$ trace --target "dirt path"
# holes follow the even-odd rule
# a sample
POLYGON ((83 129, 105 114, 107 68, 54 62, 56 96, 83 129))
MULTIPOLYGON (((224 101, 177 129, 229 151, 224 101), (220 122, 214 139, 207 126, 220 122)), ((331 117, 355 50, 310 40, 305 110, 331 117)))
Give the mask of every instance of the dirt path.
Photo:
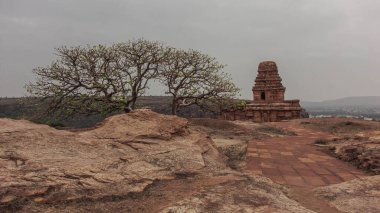
POLYGON ((337 210, 330 207, 322 200, 313 196, 312 189, 316 187, 339 183, 360 177, 367 176, 365 173, 346 163, 318 150, 314 145, 314 141, 319 138, 330 138, 334 136, 326 133, 313 131, 297 126, 290 122, 271 123, 271 125, 295 132, 298 136, 292 136, 276 137, 264 140, 258 140, 250 141, 248 145, 247 162, 247 170, 252 173, 265 176, 277 183, 289 186, 290 190, 290 196, 307 207, 317 212, 338 212, 337 210))

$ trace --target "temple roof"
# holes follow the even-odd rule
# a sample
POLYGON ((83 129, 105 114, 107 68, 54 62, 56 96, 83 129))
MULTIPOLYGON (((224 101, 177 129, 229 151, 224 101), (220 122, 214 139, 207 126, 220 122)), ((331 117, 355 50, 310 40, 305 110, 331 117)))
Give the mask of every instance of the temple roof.
POLYGON ((264 61, 259 64, 258 68, 258 72, 257 76, 255 80, 255 85, 253 89, 255 90, 276 89, 285 89, 283 86, 281 82, 282 80, 278 73, 278 71, 276 63, 272 61, 264 61))
POLYGON ((259 72, 266 71, 276 71, 277 73, 278 69, 277 71, 277 66, 275 62, 273 61, 264 61, 260 63, 258 69, 259 72))

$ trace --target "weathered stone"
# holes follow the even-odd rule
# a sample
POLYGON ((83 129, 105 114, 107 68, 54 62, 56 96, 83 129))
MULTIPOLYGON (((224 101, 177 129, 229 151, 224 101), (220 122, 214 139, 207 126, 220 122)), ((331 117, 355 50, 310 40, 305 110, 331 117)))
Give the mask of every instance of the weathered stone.
MULTIPOLYGON (((21 120, 0 119, 0 212, 61 212, 65 213, 94 212, 261 212, 292 212, 311 212, 286 196, 286 189, 263 177, 258 177, 232 170, 227 165, 227 158, 219 152, 215 144, 207 134, 202 131, 188 127, 188 120, 175 116, 161 115, 148 110, 135 110, 127 114, 116 115, 108 118, 95 128, 82 131, 57 130, 50 127, 21 120)), ((230 152, 232 159, 244 153, 245 145, 230 152)), ((219 123, 232 123, 225 121, 219 123)))
POLYGON ((338 184, 322 187, 315 189, 315 194, 321 197, 326 200, 329 204, 337 209, 342 212, 356 213, 357 212, 380 212, 380 203, 378 202, 380 198, 380 175, 356 179, 338 184))
POLYGON ((232 120, 250 120, 256 122, 272 122, 300 118, 302 109, 299 103, 299 100, 284 100, 285 88, 281 82, 282 80, 278 73, 276 62, 268 61, 259 63, 258 72, 253 89, 253 102, 247 105, 244 109, 234 110, 226 110, 222 112, 221 119, 232 120))
POLYGON ((367 140, 356 140, 352 141, 344 141, 340 143, 332 143, 328 145, 334 150, 336 156, 341 159, 345 161, 351 162, 360 168, 368 171, 374 174, 380 174, 380 141, 376 140, 375 141, 367 140))

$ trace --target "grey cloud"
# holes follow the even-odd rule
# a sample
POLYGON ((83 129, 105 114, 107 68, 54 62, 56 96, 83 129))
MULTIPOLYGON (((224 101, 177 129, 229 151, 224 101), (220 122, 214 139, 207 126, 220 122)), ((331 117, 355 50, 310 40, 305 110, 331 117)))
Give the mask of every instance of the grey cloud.
POLYGON ((278 64, 289 98, 300 98, 304 100, 322 100, 354 95, 379 95, 380 87, 379 57, 380 37, 380 2, 375 0, 360 1, 350 0, 324 0, 314 1, 296 0, 256 1, 248 0, 124 0, 0 0, 0 96, 20 96, 25 94, 23 86, 26 82, 34 80, 31 71, 34 67, 48 65, 54 58, 53 49, 62 45, 79 45, 103 43, 108 44, 141 37, 148 39, 162 41, 176 47, 198 49, 215 57, 227 66, 225 71, 230 73, 238 86, 242 88, 243 98, 251 98, 251 90, 258 63, 263 60, 275 60, 278 64))

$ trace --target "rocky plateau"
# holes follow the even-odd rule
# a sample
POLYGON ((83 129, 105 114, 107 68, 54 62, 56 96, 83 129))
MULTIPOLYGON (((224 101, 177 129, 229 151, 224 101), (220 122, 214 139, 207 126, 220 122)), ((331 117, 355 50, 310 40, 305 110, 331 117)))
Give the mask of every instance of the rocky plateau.
MULTIPOLYGON (((94 128, 83 130, 61 130, 23 120, 0 119, 0 212, 312 212, 316 211, 293 196, 289 187, 275 183, 268 178, 250 173, 244 170, 244 165, 248 141, 252 138, 279 137, 283 135, 294 135, 295 133, 266 125, 225 121, 193 120, 158 114, 148 110, 137 110, 131 113, 111 116, 94 128)), ((313 196, 317 196, 339 212, 356 212, 363 208, 368 212, 375 212, 380 209, 374 201, 380 198, 379 190, 380 182, 378 175, 339 184, 316 188, 313 196)))

